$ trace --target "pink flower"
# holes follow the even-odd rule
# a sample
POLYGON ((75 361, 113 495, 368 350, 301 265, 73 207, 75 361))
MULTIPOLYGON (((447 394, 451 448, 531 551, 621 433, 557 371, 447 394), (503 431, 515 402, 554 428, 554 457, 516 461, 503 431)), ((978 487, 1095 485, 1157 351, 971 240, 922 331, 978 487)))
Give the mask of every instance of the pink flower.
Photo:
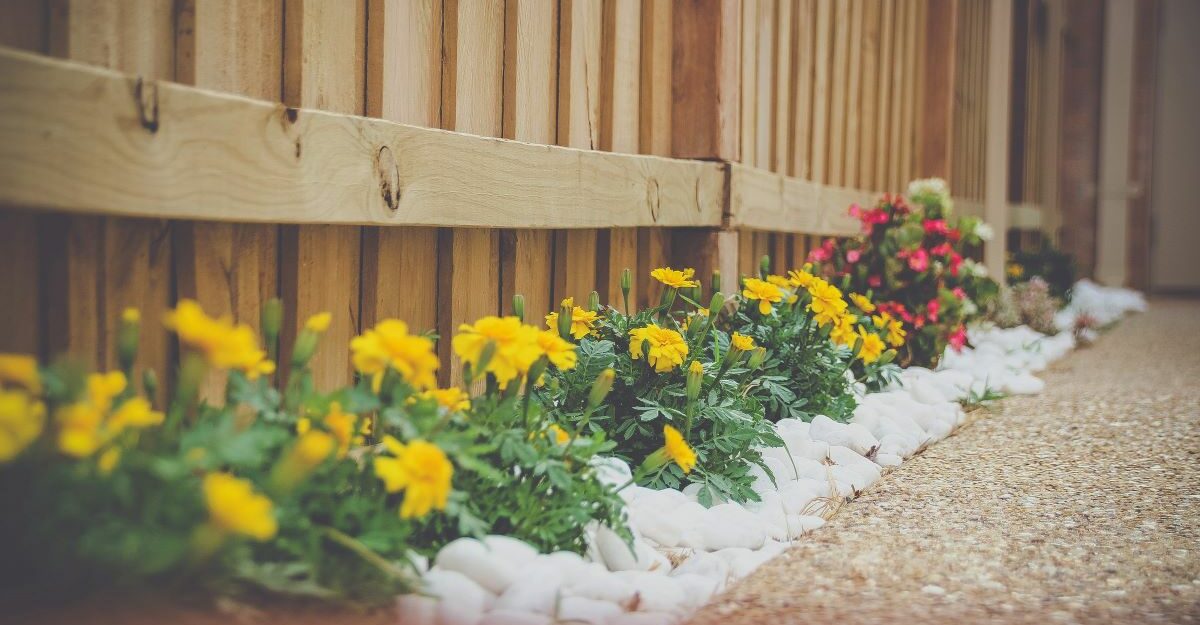
POLYGON ((944 256, 948 256, 953 253, 953 249, 948 242, 943 242, 943 243, 931 249, 930 252, 935 255, 944 256))
POLYGON ((960 268, 963 262, 963 257, 956 253, 952 253, 949 262, 949 268, 951 275, 958 276, 960 268))
POLYGON ((868 276, 868 284, 873 288, 880 288, 882 285, 882 280, 880 276, 876 275, 868 276))
POLYGON ((948 232, 948 227, 944 219, 928 220, 929 219, 923 221, 923 225, 924 229, 927 234, 933 234, 946 235, 948 232))
POLYGON ((949 335, 948 340, 951 347, 957 352, 961 352, 967 342, 967 334, 963 325, 959 325, 954 332, 949 335))
POLYGON ((808 254, 808 262, 819 263, 830 260, 831 256, 827 251, 822 248, 815 248, 808 254))
POLYGON ((926 322, 923 316, 918 315, 914 318, 905 319, 909 322, 917 329, 923 328, 926 322))
POLYGON ((854 263, 858 262, 861 256, 861 252, 858 250, 852 250, 854 249, 846 251, 846 259, 848 263, 854 263))
POLYGON ((908 264, 911 269, 919 273, 928 269, 929 263, 929 257, 927 252, 923 248, 919 248, 914 252, 910 253, 908 256, 908 264))
POLYGON ((934 298, 929 301, 926 308, 929 320, 932 322, 937 323, 940 309, 940 303, 938 299, 934 298))
POLYGON ((966 299, 967 296, 965 290, 961 287, 955 287, 952 291, 957 298, 961 300, 966 299))

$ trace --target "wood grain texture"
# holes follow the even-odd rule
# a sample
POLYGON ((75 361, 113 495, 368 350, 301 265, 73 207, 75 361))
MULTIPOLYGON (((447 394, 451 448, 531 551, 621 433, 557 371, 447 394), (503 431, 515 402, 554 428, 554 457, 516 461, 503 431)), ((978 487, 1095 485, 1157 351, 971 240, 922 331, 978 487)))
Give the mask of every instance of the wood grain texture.
MULTIPOLYGON (((986 163, 984 205, 984 219, 999 233, 1007 233, 1008 212, 1007 191, 1009 131, 1009 106, 989 106, 986 127, 986 163)), ((989 102, 1004 103, 1009 101, 1011 85, 1011 56, 1012 40, 1011 36, 1013 5, 1011 0, 993 0, 989 7, 989 46, 987 58, 987 98, 989 102)), ((995 236, 984 247, 984 261, 991 276, 1004 276, 1006 253, 1006 236, 995 236)))
MULTIPOLYGON (((334 318, 311 365, 315 387, 327 391, 351 382, 351 369, 346 349, 351 339, 359 333, 360 308, 361 229, 355 226, 299 225, 281 229, 280 256, 280 291, 283 298, 285 318, 281 341, 281 360, 290 359, 291 346, 310 315, 329 311, 334 318)), ((283 100, 289 106, 303 106, 340 113, 359 114, 365 110, 366 0, 286 0, 283 100)))
MULTIPOLYGON (((442 128, 442 0, 368 0, 366 79, 365 95, 368 116, 430 128, 442 128)), ((368 327, 388 318, 402 319, 415 332, 436 331, 438 296, 438 229, 430 227, 366 227, 362 229, 361 326, 368 327)))
POLYGON ((849 236, 858 233, 859 224, 846 213, 851 203, 868 204, 873 196, 867 192, 824 185, 755 168, 734 164, 731 168, 729 222, 730 227, 779 232, 791 232, 839 236, 849 236))
POLYGON ((757 117, 759 111, 758 102, 758 18, 759 0, 743 0, 741 7, 741 38, 739 54, 740 74, 740 103, 739 120, 740 162, 750 166, 757 165, 758 144, 757 117))
POLYGON ((672 116, 672 155, 681 158, 696 158, 738 161, 741 157, 739 150, 739 110, 741 81, 739 77, 740 26, 742 5, 735 0, 682 0, 673 6, 672 36, 674 51, 672 74, 673 107, 672 116))
POLYGON ((828 149, 831 140, 830 86, 833 16, 833 0, 816 0, 816 15, 814 39, 814 65, 812 89, 813 104, 812 113, 812 127, 809 155, 809 175, 811 179, 818 182, 827 180, 829 168, 828 149))
MULTIPOLYGON (((538 0, 508 0, 505 9, 503 132, 505 138, 552 145, 556 140, 558 4, 554 2, 542 2, 538 0)), ((523 294, 528 317, 535 320, 551 308, 551 299, 553 235, 549 232, 532 230, 503 231, 500 235, 500 303, 503 311, 511 314, 513 294, 523 294)))
POLYGON ((796 0, 782 0, 778 6, 778 13, 775 27, 777 32, 776 59, 776 74, 773 92, 775 96, 774 129, 775 137, 773 142, 775 150, 773 171, 787 175, 791 172, 792 141, 795 133, 793 110, 793 98, 795 91, 795 71, 793 67, 796 26, 796 0))
POLYGON ((756 92, 755 103, 757 109, 755 121, 756 147, 754 161, 755 166, 774 171, 776 154, 775 143, 777 138, 775 132, 777 85, 776 64, 778 3, 772 1, 760 2, 757 10, 756 73, 754 87, 756 92))
POLYGON ((844 171, 846 152, 846 123, 848 112, 849 53, 851 48, 850 35, 850 0, 834 0, 834 9, 832 42, 829 117, 829 137, 826 175, 816 180, 820 182, 839 185, 844 184, 844 171))
MULTIPOLYGON (((602 0, 563 0, 560 6, 559 49, 558 67, 559 79, 557 120, 558 124, 557 142, 561 145, 584 149, 598 149, 601 143, 602 83, 604 5, 602 0)), ((552 306, 565 297, 573 297, 579 302, 584 302, 591 291, 597 288, 597 232, 593 230, 554 233, 554 246, 552 306)))
POLYGON ((874 162, 873 188, 880 190, 888 189, 890 184, 888 176, 888 165, 891 159, 890 129, 894 105, 891 74, 892 68, 895 12, 893 2, 882 2, 878 71, 879 80, 876 84, 877 101, 874 146, 875 151, 874 162))
MULTIPOLYGON (((671 82, 673 42, 672 37, 672 22, 673 0, 642 0, 642 42, 640 95, 642 115, 639 123, 640 153, 671 156, 671 124, 672 102, 671 82)), ((637 265, 631 268, 635 284, 630 300, 631 307, 642 308, 656 302, 659 295, 657 282, 649 278, 649 273, 655 268, 669 264, 671 256, 671 232, 663 228, 638 228, 637 233, 637 265)))
POLYGON ((139 118, 138 103, 130 97, 136 82, 126 75, 0 50, 0 202, 50 210, 247 222, 528 227, 621 227, 663 225, 719 225, 723 177, 718 164, 636 155, 608 154, 470 136, 333 113, 286 109, 280 106, 162 82, 142 91, 157 102, 156 130, 126 121, 139 118))
POLYGON ((867 0, 864 6, 862 40, 862 67, 858 117, 860 145, 855 186, 866 189, 876 189, 875 170, 876 162, 878 113, 880 104, 878 90, 879 79, 881 3, 873 0, 867 0))
MULTIPOLYGON (((639 112, 641 81, 642 30, 642 0, 607 0, 604 6, 604 27, 602 53, 602 81, 601 150, 622 153, 638 153, 640 145, 639 112)), ((621 301, 619 278, 625 267, 634 270, 637 266, 637 229, 614 229, 599 233, 597 243, 597 289, 604 304, 615 304, 621 301)), ((639 276, 633 276, 635 292, 639 276)))
MULTIPOLYGON (((505 7, 503 0, 445 0, 443 20, 443 62, 442 123, 446 128, 481 136, 500 137, 503 131, 503 86, 505 7)), ((439 231, 438 272, 438 351, 443 367, 440 377, 444 383, 456 384, 462 381, 459 360, 452 354, 450 339, 460 325, 500 311, 500 251, 499 232, 491 228, 445 228, 439 231)))
POLYGON ((802 178, 810 177, 811 160, 810 155, 810 138, 813 132, 813 110, 815 23, 815 0, 798 0, 795 19, 796 31, 792 64, 795 76, 792 134, 792 152, 789 175, 802 178))
POLYGON ((922 106, 921 159, 917 173, 917 177, 939 177, 951 181, 951 164, 953 129, 953 112, 957 53, 958 0, 928 0, 928 8, 926 16, 923 59, 924 67, 924 106, 922 106))

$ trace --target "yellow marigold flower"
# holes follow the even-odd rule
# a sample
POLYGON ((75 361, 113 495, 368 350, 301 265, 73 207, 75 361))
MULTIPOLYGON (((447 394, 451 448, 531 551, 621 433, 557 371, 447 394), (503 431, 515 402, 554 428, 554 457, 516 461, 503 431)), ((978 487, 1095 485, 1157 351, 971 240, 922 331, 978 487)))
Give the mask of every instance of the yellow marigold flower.
POLYGON ((0 353, 0 384, 13 384, 24 388, 33 394, 40 394, 42 390, 37 361, 33 356, 21 354, 0 353))
POLYGON ((260 375, 273 373, 275 364, 266 359, 266 352, 259 348, 254 332, 247 324, 234 324, 227 318, 213 319, 207 316, 197 302, 185 299, 180 301, 175 310, 169 312, 164 321, 167 327, 176 332, 182 343, 202 354, 212 367, 241 370, 249 379, 257 379, 260 375))
POLYGON ((58 446, 62 453, 77 458, 81 458, 89 456, 99 449, 105 441, 101 431, 104 416, 102 412, 84 400, 60 407, 55 414, 59 425, 58 446))
POLYGON ((121 318, 123 322, 130 324, 140 323, 140 312, 137 308, 127 307, 122 312, 121 318))
POLYGON ((142 397, 132 397, 121 404, 109 417, 106 424, 109 429, 115 434, 129 427, 140 429, 160 425, 164 420, 164 413, 153 410, 149 401, 142 397))
POLYGON ((357 370, 367 375, 381 375, 386 368, 394 369, 409 384, 418 389, 427 389, 436 386, 436 374, 439 364, 432 339, 422 336, 409 334, 407 323, 394 319, 387 319, 380 322, 372 329, 351 340, 352 361, 357 370))
POLYGON ((664 445, 663 449, 667 458, 679 465, 686 475, 695 467, 697 459, 696 455, 678 430, 669 425, 664 425, 664 445))
POLYGON ((847 314, 843 314, 837 318, 831 331, 830 335, 830 339, 837 344, 847 346, 852 346, 857 338, 854 325, 855 320, 853 316, 847 314))
MULTIPOLYGON (((584 338, 593 332, 594 325, 599 319, 598 313, 573 305, 572 310, 571 328, 570 333, 577 340, 584 338)), ((545 318, 548 328, 553 331, 557 332, 557 325, 559 316, 559 312, 550 312, 545 318)), ((567 298, 564 302, 573 302, 573 298, 567 298)))
POLYGON ((244 535, 262 541, 271 539, 277 533, 277 522, 274 515, 272 502, 266 497, 255 492, 250 482, 225 473, 210 473, 204 477, 202 488, 212 524, 223 531, 244 535))
POLYGON ((889 313, 884 312, 879 315, 873 316, 872 319, 877 328, 886 332, 886 339, 889 345, 893 347, 900 347, 904 345, 907 334, 901 321, 892 317, 889 313))
POLYGON ((814 313, 819 325, 824 326, 831 322, 836 322, 841 315, 845 312, 848 306, 838 288, 821 279, 814 279, 813 283, 807 288, 812 300, 808 305, 808 309, 814 313))
POLYGON ((141 397, 133 397, 124 401, 113 410, 113 400, 126 389, 126 377, 119 371, 93 374, 88 375, 86 397, 82 400, 61 406, 55 414, 59 424, 58 441, 59 450, 70 456, 78 458, 90 456, 128 428, 140 429, 160 425, 164 419, 163 413, 153 410, 149 401, 141 397))
POLYGON ((742 335, 736 332, 734 332, 731 337, 731 341, 730 342, 731 348, 740 351, 752 351, 755 347, 755 343, 753 337, 742 335))
POLYGON ((433 509, 445 509, 451 488, 453 467, 443 451, 437 446, 422 440, 414 440, 405 444, 388 435, 384 440, 384 445, 395 457, 381 456, 374 459, 374 472, 384 483, 385 489, 390 493, 406 490, 399 512, 400 517, 406 519, 423 517, 433 509))
POLYGON ((24 391, 0 389, 0 464, 12 460, 41 434, 45 425, 46 409, 45 405, 24 391))
POLYGON ((642 358, 643 345, 648 345, 647 361, 659 373, 667 372, 681 365, 688 353, 688 347, 682 335, 675 331, 651 324, 642 328, 637 328, 630 331, 630 349, 631 357, 635 360, 642 358))
POLYGON ((332 317, 331 313, 327 312, 322 312, 313 315, 308 318, 305 324, 305 328, 311 332, 320 333, 327 331, 331 323, 332 317))
POLYGON ((299 466, 309 469, 322 463, 332 453, 338 445, 338 441, 330 434, 321 430, 310 429, 298 438, 293 452, 299 466))
POLYGON ((866 297, 857 293, 851 293, 849 296, 850 300, 861 310, 865 313, 873 313, 876 309, 875 305, 866 297))
POLYGON ((522 324, 517 317, 507 317, 485 316, 471 325, 465 324, 460 326, 459 333, 453 337, 452 346, 459 358, 473 366, 478 362, 489 342, 496 344, 494 354, 487 364, 486 370, 494 375, 500 388, 507 388, 508 383, 523 376, 542 354, 539 344, 539 331, 534 327, 522 324))
POLYGON ((789 279, 783 276, 771 274, 766 277, 766 281, 783 289, 788 289, 791 287, 791 283, 789 279))
POLYGON ((651 271, 650 276, 666 286, 676 288, 687 288, 699 286, 699 280, 693 280, 695 270, 691 268, 687 268, 682 270, 675 270, 669 267, 661 267, 651 271))
POLYGON ((1011 278, 1018 279, 1023 276, 1025 271, 1023 265, 1016 263, 1010 263, 1007 267, 1007 273, 1011 278))
POLYGON ((791 270, 788 274, 789 284, 794 287, 801 288, 808 288, 816 278, 806 270, 791 270))
POLYGON ((867 331, 861 324, 858 328, 858 334, 862 341, 862 346, 858 357, 862 360, 864 364, 870 364, 878 360, 882 354, 885 347, 882 339, 874 333, 867 331))
POLYGON ((121 450, 115 446, 109 448, 98 457, 97 462, 97 466, 102 475, 109 475, 117 466, 121 457, 121 450))
POLYGON ((783 292, 779 287, 766 281, 754 278, 746 278, 743 284, 744 288, 741 295, 748 300, 757 300, 759 303, 759 312, 763 315, 771 314, 772 304, 781 302, 783 299, 783 292))
MULTIPOLYGON (((369 428, 369 424, 366 419, 360 419, 356 414, 344 412, 339 402, 331 402, 329 409, 322 420, 324 425, 337 444, 337 458, 344 458, 352 445, 361 445, 369 428)), ((311 430, 311 421, 307 418, 302 418, 298 420, 296 429, 298 434, 304 435, 311 430)))
POLYGON ((555 443, 561 445, 567 444, 570 440, 570 435, 562 428, 556 424, 550 424, 547 429, 552 436, 555 443))
POLYGON ((439 405, 452 412, 458 412, 468 410, 471 404, 469 395, 459 387, 451 387, 443 389, 432 389, 425 391, 418 396, 422 399, 433 400, 439 405))
POLYGON ((550 330, 545 330, 538 333, 538 345, 553 365, 560 370, 569 370, 575 367, 577 362, 576 346, 560 337, 556 331, 550 330))

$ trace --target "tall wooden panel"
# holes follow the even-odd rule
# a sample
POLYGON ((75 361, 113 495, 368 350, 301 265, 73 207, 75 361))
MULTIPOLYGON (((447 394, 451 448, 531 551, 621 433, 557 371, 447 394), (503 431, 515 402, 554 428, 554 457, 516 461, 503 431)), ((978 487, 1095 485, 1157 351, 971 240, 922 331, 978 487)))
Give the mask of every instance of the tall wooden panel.
POLYGON ((681 0, 673 6, 673 29, 674 55, 672 77, 673 102, 672 123, 672 150, 675 157, 739 161, 739 60, 742 5, 735 0, 681 0))
POLYGON ((958 0, 928 0, 923 54, 924 72, 924 106, 920 109, 923 119, 921 135, 921 160, 916 173, 917 177, 940 177, 950 181, 953 127, 954 83, 956 72, 956 61, 958 0))
POLYGON ((819 182, 827 182, 829 173, 828 152, 832 134, 831 128, 830 93, 831 89, 832 37, 834 5, 834 0, 816 0, 816 14, 813 57, 814 67, 812 87, 812 110, 811 141, 809 155, 809 174, 812 180, 819 182))
MULTIPOLYGON (((369 0, 366 99, 368 116, 433 128, 443 127, 441 107, 442 79, 442 0, 369 0)), ((385 318, 396 318, 406 321, 414 332, 431 331, 437 329, 438 297, 438 230, 434 228, 363 227, 361 315, 363 327, 368 327, 385 318)))
MULTIPOLYGON (((361 235, 359 227, 318 225, 314 226, 285 226, 281 231, 280 290, 284 297, 285 321, 282 337, 283 353, 288 354, 295 336, 310 315, 329 311, 333 318, 322 345, 312 363, 314 383, 318 389, 329 389, 344 385, 351 380, 347 344, 359 331, 361 235)), ((284 58, 284 100, 287 105, 360 115, 365 110, 364 87, 366 40, 365 0, 287 0, 284 58)))
MULTIPOLYGON (((641 28, 642 45, 639 96, 641 107, 641 117, 639 122, 640 152, 662 156, 671 156, 671 128, 672 14, 673 0, 643 0, 641 28)), ((656 281, 649 279, 649 274, 654 268, 667 265, 671 256, 669 231, 662 228, 639 228, 637 236, 637 266, 631 267, 636 284, 631 300, 631 306, 645 307, 659 298, 656 281)))
MULTIPOLYGON (((602 104, 600 149, 613 152, 634 153, 639 152, 639 105, 641 82, 642 26, 642 0, 606 0, 604 7, 604 28, 602 52, 602 104)), ((622 271, 627 268, 634 272, 638 266, 638 229, 619 228, 600 232, 597 248, 597 289, 604 303, 615 304, 621 301, 619 278, 622 271)), ((635 291, 642 276, 633 276, 635 291)))
MULTIPOLYGON (((564 0, 560 6, 558 110, 558 144, 587 150, 600 148, 603 3, 599 0, 564 0)), ((592 229, 563 230, 555 233, 554 268, 554 301, 570 296, 582 304, 590 293, 597 288, 597 231, 592 229)))
MULTIPOLYGON (((442 121, 448 128, 476 135, 497 136, 502 135, 504 4, 499 0, 448 0, 444 4, 443 39, 442 121)), ((457 382, 461 373, 457 358, 453 357, 449 339, 461 324, 499 312, 499 231, 485 228, 440 229, 438 247, 438 331, 441 338, 437 347, 443 364, 442 379, 457 382)))
MULTIPOLYGON (((508 0, 505 8, 504 79, 504 108, 503 133, 506 138, 551 145, 556 140, 558 4, 539 0, 508 0)), ((543 230, 511 230, 500 233, 501 272, 501 307, 507 314, 512 312, 512 295, 520 292, 525 298, 527 318, 534 323, 551 308, 552 258, 552 232, 543 230)))

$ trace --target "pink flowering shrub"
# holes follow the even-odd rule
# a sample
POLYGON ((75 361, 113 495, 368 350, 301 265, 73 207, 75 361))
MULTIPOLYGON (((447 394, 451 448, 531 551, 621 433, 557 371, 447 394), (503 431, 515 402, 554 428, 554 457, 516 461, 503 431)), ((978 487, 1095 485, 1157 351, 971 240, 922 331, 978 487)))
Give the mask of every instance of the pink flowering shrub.
POLYGON ((861 222, 863 233, 859 237, 841 240, 828 239, 810 253, 809 260, 821 272, 846 290, 865 293, 877 304, 880 321, 899 320, 908 332, 909 339, 901 352, 900 362, 904 365, 933 366, 948 346, 959 349, 967 345, 966 322, 975 317, 982 306, 995 297, 998 287, 986 274, 981 265, 966 257, 966 250, 991 236, 990 230, 975 217, 952 217, 949 196, 942 181, 917 181, 910 185, 908 199, 898 194, 886 194, 871 208, 852 205, 848 211, 861 222))

